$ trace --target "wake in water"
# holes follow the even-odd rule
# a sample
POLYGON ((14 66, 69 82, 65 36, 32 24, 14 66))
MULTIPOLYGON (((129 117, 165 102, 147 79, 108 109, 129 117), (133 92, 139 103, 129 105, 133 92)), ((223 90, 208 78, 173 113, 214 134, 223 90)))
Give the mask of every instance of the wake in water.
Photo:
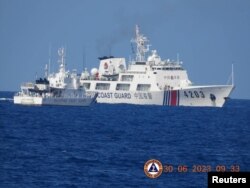
POLYGON ((0 101, 13 101, 13 98, 0 98, 0 101))

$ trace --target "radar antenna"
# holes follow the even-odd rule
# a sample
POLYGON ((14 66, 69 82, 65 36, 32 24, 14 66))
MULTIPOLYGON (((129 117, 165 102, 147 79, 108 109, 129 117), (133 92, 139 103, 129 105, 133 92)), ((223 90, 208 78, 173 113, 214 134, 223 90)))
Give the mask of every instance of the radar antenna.
POLYGON ((48 70, 48 65, 46 63, 45 68, 45 78, 48 78, 49 75, 48 70))
POLYGON ((64 71, 63 72, 65 71, 65 57, 66 55, 64 47, 62 47, 58 49, 58 53, 59 57, 58 63, 60 64, 60 72, 64 71))
POLYGON ((135 38, 130 41, 133 42, 136 44, 136 61, 140 62, 144 62, 145 60, 145 56, 146 54, 149 50, 149 45, 147 44, 149 41, 146 37, 141 34, 140 34, 139 30, 139 26, 137 25, 136 24, 135 34, 135 38))

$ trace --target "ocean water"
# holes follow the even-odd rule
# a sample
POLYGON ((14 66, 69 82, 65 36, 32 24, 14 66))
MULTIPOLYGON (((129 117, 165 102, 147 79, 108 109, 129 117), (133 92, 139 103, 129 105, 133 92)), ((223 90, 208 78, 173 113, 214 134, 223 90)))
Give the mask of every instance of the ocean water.
POLYGON ((242 100, 230 99, 223 108, 201 108, 125 105, 96 104, 90 107, 78 107, 44 106, 39 107, 14 105, 12 101, 7 99, 13 97, 13 93, 0 91, 0 188, 59 187, 161 187, 207 187, 207 172, 192 172, 195 165, 210 166, 213 171, 223 166, 230 172, 232 166, 239 166, 241 171, 250 171, 250 100, 242 100), (144 172, 144 163, 150 159, 157 159, 164 165, 173 165, 173 172, 163 172, 161 176, 155 179, 148 178, 144 172), (181 165, 187 166, 187 172, 181 172, 181 165))

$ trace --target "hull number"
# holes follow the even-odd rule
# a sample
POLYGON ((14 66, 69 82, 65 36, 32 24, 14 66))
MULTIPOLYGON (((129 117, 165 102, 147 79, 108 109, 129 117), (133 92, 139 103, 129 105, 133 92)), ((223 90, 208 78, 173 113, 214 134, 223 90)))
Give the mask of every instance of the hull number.
POLYGON ((184 91, 184 96, 188 98, 205 98, 205 96, 203 92, 204 91, 184 91))

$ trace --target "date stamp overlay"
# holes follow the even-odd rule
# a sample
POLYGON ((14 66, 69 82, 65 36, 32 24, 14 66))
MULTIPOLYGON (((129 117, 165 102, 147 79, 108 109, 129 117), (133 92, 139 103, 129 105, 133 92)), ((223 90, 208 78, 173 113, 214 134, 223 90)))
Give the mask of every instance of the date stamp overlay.
POLYGON ((144 172, 147 177, 150 178, 154 179, 159 177, 163 175, 163 174, 176 173, 184 174, 187 173, 206 173, 208 177, 208 188, 227 187, 235 187, 239 188, 244 187, 250 187, 250 172, 241 172, 240 170, 240 166, 236 164, 227 165, 219 164, 214 166, 205 164, 195 164, 191 165, 181 164, 174 165, 170 164, 162 164, 159 160, 155 159, 149 159, 144 165, 144 172))

